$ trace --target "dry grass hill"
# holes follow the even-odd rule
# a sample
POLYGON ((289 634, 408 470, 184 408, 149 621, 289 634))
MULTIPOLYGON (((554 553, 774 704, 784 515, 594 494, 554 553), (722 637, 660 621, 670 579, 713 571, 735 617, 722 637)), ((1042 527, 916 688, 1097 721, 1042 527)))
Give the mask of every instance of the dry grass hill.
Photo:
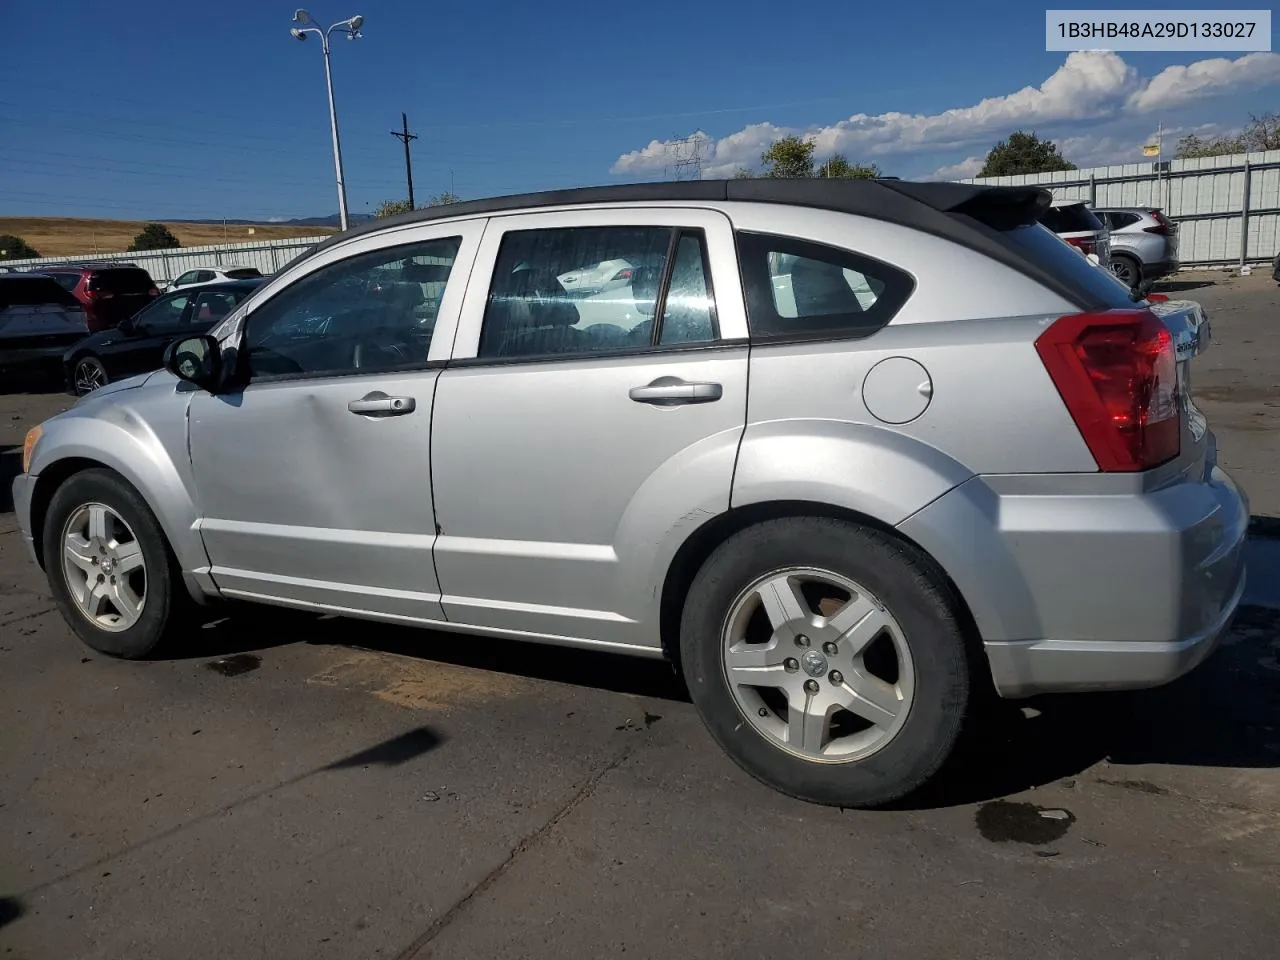
MULTIPOLYGON (((125 251, 134 238, 146 224, 141 221, 80 219, 64 218, 0 218, 0 235, 11 234, 22 238, 43 256, 78 256, 125 251)), ((318 236, 335 232, 334 228, 313 226, 229 225, 215 224, 165 223, 183 246, 195 246, 255 241, 299 237, 318 236)))

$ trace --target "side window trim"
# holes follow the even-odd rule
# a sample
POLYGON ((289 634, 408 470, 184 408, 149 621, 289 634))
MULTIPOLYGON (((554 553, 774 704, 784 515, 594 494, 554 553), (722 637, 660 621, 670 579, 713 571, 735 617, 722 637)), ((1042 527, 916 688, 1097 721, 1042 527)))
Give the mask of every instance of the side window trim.
POLYGON ((733 222, 728 212, 717 207, 694 205, 625 205, 556 211, 540 210, 517 211, 490 215, 470 274, 448 367, 508 366, 513 364, 546 363, 624 359, 653 353, 672 354, 741 348, 748 343, 745 305, 733 222), (533 358, 488 358, 478 356, 482 324, 503 238, 510 232, 587 226, 602 227, 623 225, 659 227, 701 231, 705 237, 704 268, 709 295, 715 297, 715 329, 719 340, 654 346, 643 345, 626 352, 564 354, 533 358))
MULTIPOLYGON (((669 231, 661 274, 653 304, 653 323, 646 343, 627 347, 506 356, 484 355, 451 359, 450 366, 480 366, 622 358, 652 354, 714 349, 745 344, 745 339, 726 340, 721 335, 710 260, 710 241, 704 227, 660 224, 636 224, 620 215, 613 223, 590 226, 599 229, 649 227, 661 227, 669 231), (682 241, 689 237, 697 243, 711 334, 709 339, 662 343, 663 329, 668 319, 667 307, 682 241)), ((487 301, 491 297, 496 274, 490 274, 484 294, 487 301)), ((488 309, 481 322, 480 343, 483 350, 485 325, 488 309)), ((569 226, 550 226, 534 228, 535 230, 575 229, 569 226)), ((502 247, 500 242, 497 251, 500 263, 502 247)), ((516 232, 508 229, 502 235, 516 232)))

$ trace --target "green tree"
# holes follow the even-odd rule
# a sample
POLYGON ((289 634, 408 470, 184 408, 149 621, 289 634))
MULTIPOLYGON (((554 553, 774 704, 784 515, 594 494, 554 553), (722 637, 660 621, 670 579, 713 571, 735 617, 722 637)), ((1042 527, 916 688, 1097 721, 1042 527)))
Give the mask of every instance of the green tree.
POLYGON ((156 223, 147 223, 144 228, 134 239, 127 249, 131 252, 178 248, 182 245, 168 228, 162 224, 156 223))
POLYGON ((428 201, 428 206, 438 206, 451 204, 460 202, 460 198, 454 193, 450 191, 446 191, 432 197, 428 201))
POLYGON ((18 260, 39 258, 41 255, 22 238, 14 235, 0 235, 0 261, 7 260, 18 260))
POLYGON ((751 179, 756 177, 753 171, 745 167, 739 166, 734 172, 731 179, 751 179))
POLYGON ((815 145, 812 141, 793 135, 788 135, 774 141, 760 157, 764 167, 764 176, 771 178, 807 178, 813 176, 813 158, 815 145))
POLYGON ((407 199, 401 199, 399 200, 386 200, 379 204, 374 211, 374 216, 378 218, 384 218, 407 212, 410 210, 409 204, 407 199))
POLYGON ((979 173, 978 177, 989 177, 1077 170, 1076 166, 1061 156, 1056 144, 1048 140, 1042 140, 1033 133, 1016 131, 993 147, 979 173))
POLYGON ((836 153, 829 158, 816 169, 813 175, 818 178, 861 179, 874 179, 882 176, 882 172, 876 164, 853 164, 842 154, 836 153))
POLYGON ((1178 140, 1175 150, 1175 158, 1179 159, 1220 156, 1259 151, 1280 149, 1280 114, 1268 112, 1260 116, 1251 115, 1249 124, 1238 134, 1205 139, 1192 134, 1178 140))

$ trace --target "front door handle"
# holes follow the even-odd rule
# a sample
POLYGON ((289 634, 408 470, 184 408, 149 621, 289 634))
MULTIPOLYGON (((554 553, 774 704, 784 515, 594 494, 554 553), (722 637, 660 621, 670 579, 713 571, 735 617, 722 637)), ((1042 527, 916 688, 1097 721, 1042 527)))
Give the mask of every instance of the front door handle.
POLYGON ((723 394, 723 388, 720 383, 708 382, 688 382, 676 377, 659 377, 647 385, 630 388, 629 398, 637 402, 659 405, 671 405, 713 402, 721 398, 723 394))
POLYGON ((359 415, 381 417, 396 416, 412 413, 416 407, 416 400, 412 397, 395 397, 389 396, 379 391, 373 391, 361 399, 350 401, 347 406, 350 413, 359 415))

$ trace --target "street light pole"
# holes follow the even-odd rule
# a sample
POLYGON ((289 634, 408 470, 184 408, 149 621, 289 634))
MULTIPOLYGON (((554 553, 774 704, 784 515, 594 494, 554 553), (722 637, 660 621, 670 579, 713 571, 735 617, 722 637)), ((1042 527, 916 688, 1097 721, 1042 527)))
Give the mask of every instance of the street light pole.
POLYGON ((325 69, 325 74, 338 198, 341 229, 345 231, 349 225, 345 183, 331 71, 329 37, 336 28, 344 28, 348 38, 354 40, 361 36, 359 31, 364 18, 357 16, 338 22, 323 30, 316 25, 307 10, 297 9, 292 20, 301 26, 292 29, 291 34, 300 41, 305 40, 308 33, 315 33, 320 37, 325 69))

